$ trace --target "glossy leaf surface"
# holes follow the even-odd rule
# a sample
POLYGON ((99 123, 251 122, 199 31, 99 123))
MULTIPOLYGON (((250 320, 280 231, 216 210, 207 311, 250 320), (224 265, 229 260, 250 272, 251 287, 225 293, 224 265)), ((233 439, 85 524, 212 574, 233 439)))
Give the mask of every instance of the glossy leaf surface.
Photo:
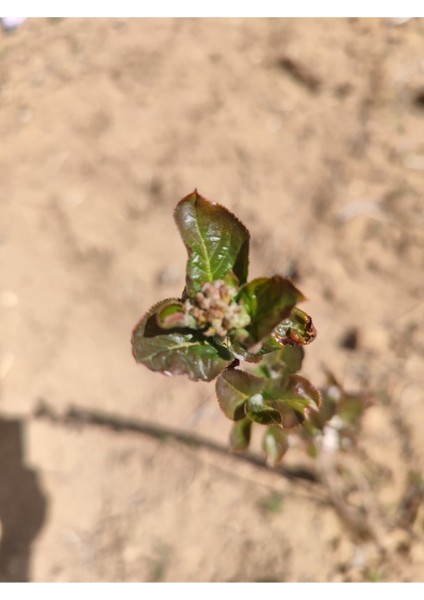
POLYGON ((170 300, 165 300, 152 307, 135 328, 133 332, 132 341, 133 354, 136 360, 152 370, 161 372, 168 375, 186 374, 194 381, 202 380, 209 381, 215 378, 233 359, 233 355, 224 347, 216 346, 198 334, 187 329, 176 329, 165 331, 159 327, 157 315, 165 308, 169 306, 170 300))
POLYGON ((277 425, 281 424, 281 416, 278 410, 265 401, 262 394, 258 393, 249 398, 246 404, 246 411, 248 416, 257 423, 265 425, 273 424, 277 425))
POLYGON ((316 338, 317 333, 311 318, 308 314, 297 307, 295 307, 291 312, 291 314, 276 327, 272 335, 276 341, 284 345, 289 343, 307 345, 316 338))
POLYGON ((301 370, 304 354, 304 350, 302 346, 294 345, 296 346, 285 345, 278 350, 264 357, 264 363, 273 368, 278 368, 293 374, 301 370))
POLYGON ((218 378, 216 384, 216 391, 219 404, 225 415, 229 418, 236 421, 245 417, 245 405, 251 396, 259 393, 262 389, 264 384, 264 380, 247 372, 236 369, 226 369, 218 378))
POLYGON ((195 191, 181 200, 178 204, 175 211, 175 219, 188 253, 186 288, 189 297, 193 297, 199 291, 204 283, 219 280, 224 280, 231 271, 236 275, 240 284, 246 283, 248 266, 249 232, 245 227, 232 213, 222 206, 208 201, 195 191))
POLYGON ((276 326, 270 335, 266 336, 262 341, 261 347, 257 355, 262 356, 288 346, 300 346, 308 344, 315 339, 317 333, 310 316, 306 313, 297 307, 294 307, 289 316, 276 326))
POLYGON ((253 344, 261 340, 272 332, 275 327, 285 318, 289 315, 296 303, 304 299, 303 295, 289 280, 277 275, 270 278, 259 278, 252 281, 243 286, 239 292, 238 299, 244 306, 251 319, 251 324, 246 328, 250 335, 250 340, 253 344))
POLYGON ((265 390, 264 394, 267 404, 271 406, 279 412, 282 425, 286 428, 294 427, 304 422, 307 416, 311 413, 318 410, 321 403, 321 397, 319 392, 308 380, 301 376, 297 375, 291 375, 285 384, 281 385, 278 380, 270 380, 265 390))

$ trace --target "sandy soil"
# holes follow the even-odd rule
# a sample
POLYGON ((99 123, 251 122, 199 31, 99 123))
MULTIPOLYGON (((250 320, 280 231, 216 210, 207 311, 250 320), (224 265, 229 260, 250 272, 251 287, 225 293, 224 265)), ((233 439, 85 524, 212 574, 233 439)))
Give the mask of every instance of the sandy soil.
POLYGON ((415 581, 424 580, 424 524, 422 472, 424 461, 424 328, 424 20, 415 19, 399 26, 388 20, 182 19, 140 20, 29 19, 15 33, 0 33, 0 516, 0 580, 15 581, 415 581), (307 351, 304 373, 319 386, 324 383, 323 367, 330 368, 349 390, 370 392, 373 402, 365 417, 357 451, 334 457, 331 475, 295 449, 288 453, 285 466, 317 472, 321 482, 313 483, 223 453, 231 425, 219 411, 212 385, 158 375, 134 363, 130 349, 131 328, 155 301, 182 293, 186 255, 171 215, 177 201, 197 187, 201 194, 232 209, 252 232, 251 276, 296 273, 319 334, 307 351), (200 436, 205 442, 190 443, 159 428, 200 436), (354 329, 357 344, 344 343, 354 329))

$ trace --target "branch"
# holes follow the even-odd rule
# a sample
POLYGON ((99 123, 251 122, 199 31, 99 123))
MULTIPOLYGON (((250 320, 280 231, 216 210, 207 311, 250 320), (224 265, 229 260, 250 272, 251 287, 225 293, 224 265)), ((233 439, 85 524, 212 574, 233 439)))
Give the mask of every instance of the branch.
POLYGON ((93 411, 71 406, 63 415, 57 414, 52 407, 43 401, 35 408, 34 415, 35 419, 42 419, 61 426, 70 426, 74 425, 99 427, 118 433, 132 432, 159 440, 169 439, 191 447, 202 447, 221 455, 253 465, 258 468, 280 475, 289 480, 300 480, 315 484, 321 483, 320 479, 316 472, 306 467, 301 466, 295 467, 283 466, 269 467, 264 459, 254 454, 242 454, 230 453, 226 447, 204 437, 191 433, 165 427, 161 425, 150 423, 128 418, 124 418, 98 411, 93 411))

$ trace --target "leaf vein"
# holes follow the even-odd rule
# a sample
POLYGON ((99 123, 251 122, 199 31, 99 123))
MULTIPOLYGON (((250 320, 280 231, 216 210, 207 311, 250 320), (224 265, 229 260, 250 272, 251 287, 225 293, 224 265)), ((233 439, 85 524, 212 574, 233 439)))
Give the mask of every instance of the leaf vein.
POLYGON ((208 254, 206 245, 200 229, 199 222, 199 217, 197 213, 197 208, 195 207, 196 218, 194 222, 197 230, 204 255, 204 259, 206 270, 207 275, 210 282, 213 281, 213 277, 211 269, 210 260, 208 254))

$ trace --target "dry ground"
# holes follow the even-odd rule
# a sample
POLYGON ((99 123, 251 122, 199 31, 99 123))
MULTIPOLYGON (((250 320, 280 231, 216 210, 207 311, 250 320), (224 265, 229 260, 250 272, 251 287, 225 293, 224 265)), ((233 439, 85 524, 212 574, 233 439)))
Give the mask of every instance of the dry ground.
MULTIPOLYGON (((424 331, 424 20, 415 19, 399 26, 388 20, 184 19, 29 20, 13 33, 0 33, 0 518, 2 525, 0 572, 1 580, 64 581, 424 581, 424 513, 420 505, 423 490, 419 478, 424 462, 424 331), (370 390, 374 404, 365 417, 358 451, 339 457, 332 473, 334 487, 285 477, 202 444, 186 444, 175 437, 113 426, 119 418, 185 431, 225 447, 230 426, 215 402, 213 385, 163 377, 135 364, 130 351, 131 329, 147 308, 159 299, 181 294, 186 254, 171 216, 175 203, 196 187, 206 198, 223 203, 252 230, 251 276, 296 273, 319 334, 307 351, 304 373, 321 386, 324 364, 352 391, 370 390), (70 408, 109 415, 109 426, 64 418, 70 408), (354 327, 357 341, 351 349, 342 343, 354 327)), ((287 457, 287 466, 320 469, 294 450, 287 457)))

